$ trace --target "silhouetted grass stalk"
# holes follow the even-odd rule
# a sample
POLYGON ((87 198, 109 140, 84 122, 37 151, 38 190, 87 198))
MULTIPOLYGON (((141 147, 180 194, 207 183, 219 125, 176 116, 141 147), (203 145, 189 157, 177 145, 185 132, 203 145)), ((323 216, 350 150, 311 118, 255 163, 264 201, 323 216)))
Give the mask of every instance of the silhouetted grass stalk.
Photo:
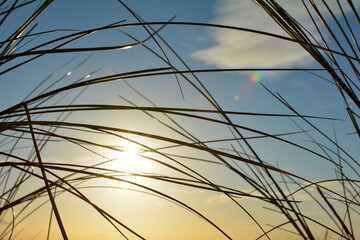
MULTIPOLYGON (((360 22, 355 8, 350 0, 346 3, 337 1, 342 14, 339 19, 325 2, 303 1, 304 7, 318 32, 319 40, 314 37, 284 9, 275 1, 256 0, 257 4, 283 28, 288 37, 253 29, 205 23, 167 21, 161 22, 147 22, 122 1, 118 1, 136 19, 135 23, 118 22, 104 26, 83 31, 66 29, 55 29, 43 32, 36 32, 35 20, 53 1, 42 1, 36 10, 15 31, 0 42, 0 68, 0 75, 4 76, 11 71, 21 71, 21 67, 43 56, 53 54, 121 50, 134 47, 143 48, 163 62, 165 66, 118 73, 96 77, 92 76, 98 71, 85 74, 83 78, 61 87, 55 87, 67 74, 35 96, 34 91, 50 82, 54 74, 73 61, 69 60, 46 78, 21 101, 0 111, 0 154, 3 159, 0 163, 0 222, 4 221, 10 211, 13 218, 0 234, 0 239, 11 239, 20 223, 31 217, 33 213, 50 202, 51 208, 47 236, 50 240, 53 213, 63 238, 67 240, 66 223, 60 216, 62 209, 57 206, 55 197, 64 194, 81 200, 91 207, 125 239, 146 239, 152 236, 143 236, 138 226, 129 226, 102 206, 96 204, 80 190, 84 189, 111 188, 125 190, 121 187, 101 186, 82 186, 95 179, 105 179, 119 184, 125 183, 133 187, 128 190, 164 199, 187 210, 208 223, 228 239, 234 238, 225 229, 190 204, 155 187, 137 182, 138 178, 222 194, 230 200, 234 208, 238 207, 258 226, 262 233, 257 239, 265 238, 270 239, 274 231, 286 231, 305 239, 316 239, 319 233, 313 230, 315 225, 325 230, 325 240, 329 232, 343 239, 356 239, 355 219, 359 218, 359 164, 356 157, 351 156, 339 142, 334 128, 334 138, 319 129, 311 120, 330 121, 341 121, 335 118, 303 115, 290 105, 279 93, 275 93, 264 83, 260 83, 276 101, 287 107, 291 114, 230 111, 224 110, 206 87, 197 74, 220 72, 248 72, 261 71, 284 72, 328 72, 344 101, 344 106, 355 132, 360 135, 360 131, 357 122, 359 109, 352 109, 347 98, 360 108, 358 81, 360 76, 358 71, 360 50, 356 37, 357 30, 348 21, 341 5, 347 4, 355 18, 360 22), (177 26, 217 28, 260 35, 301 45, 323 68, 265 68, 211 69, 191 69, 180 56, 161 35, 163 28, 177 26), (327 161, 335 169, 337 178, 319 181, 310 179, 269 163, 255 149, 252 139, 269 139, 297 149, 314 157, 327 161), (160 107, 150 100, 152 96, 147 96, 133 86, 128 79, 175 76, 182 99, 186 100, 181 81, 185 82, 195 90, 198 95, 207 101, 211 109, 176 107, 160 107), (108 164, 116 160, 105 155, 102 150, 124 152, 121 146, 109 145, 101 141, 104 135, 134 144, 141 150, 137 155, 172 171, 174 175, 154 172, 129 172, 111 169, 108 164), (124 128, 115 124, 109 126, 103 123, 77 122, 70 118, 72 115, 83 116, 88 113, 104 114, 112 111, 117 113, 140 112, 169 131, 169 135, 124 128), (77 100, 89 87, 121 81, 130 89, 134 96, 138 96, 151 106, 137 104, 122 96, 118 96, 128 104, 76 104, 77 100), (70 160, 65 163, 46 161, 41 152, 46 145, 70 143, 99 158, 96 164, 80 164, 70 160), (284 118, 296 119, 306 124, 310 131, 295 123, 299 129, 295 131, 275 134, 233 122, 232 116, 246 116, 277 119, 284 118), (110 30, 119 30, 133 42, 120 45, 77 48, 64 48, 70 43, 83 40, 90 34, 110 30), (217 183, 205 174, 203 170, 192 167, 191 162, 198 162, 225 169, 239 177, 254 190, 248 191, 217 183), (210 124, 215 128, 225 126, 233 137, 204 140, 192 133, 179 117, 195 122, 210 124), (283 217, 282 223, 271 223, 270 228, 265 227, 262 219, 257 219, 241 202, 241 197, 264 201, 267 209, 283 217), (302 209, 301 202, 297 197, 299 193, 305 193, 327 216, 329 222, 323 222, 309 215, 302 209), (285 137, 303 134, 321 150, 315 151, 285 137), (144 28, 148 36, 140 40, 125 32, 126 28, 144 28), (53 102, 54 97, 81 90, 75 97, 66 99, 67 103, 53 102), (62 33, 63 36, 37 43, 34 39, 53 32, 62 33), (34 186, 26 192, 21 188, 33 179, 43 180, 44 186, 34 186), (313 138, 309 131, 319 133, 334 149, 313 138), (334 26, 327 23, 327 19, 319 9, 322 5, 335 22, 334 26), (23 142, 32 144, 28 154, 21 152, 23 142), (325 185, 334 182, 340 183, 341 192, 325 185), (345 40, 341 41, 332 29, 337 26, 345 40), (170 61, 170 55, 181 62, 177 66, 170 61), (183 149, 181 154, 171 153, 171 149, 183 149), (229 149, 221 148, 223 142, 229 142, 229 149), (155 41, 156 48, 152 48, 146 43, 155 41), (194 153, 201 153, 205 157, 189 156, 194 153), (40 204, 36 200, 43 197, 48 199, 40 204), (345 211, 337 209, 338 204, 343 204, 345 211), (335 43, 336 49, 329 48, 330 42, 335 43), (154 142, 161 142, 164 146, 157 146, 154 142), (347 28, 340 23, 343 18, 347 28), (347 176, 349 169, 353 173, 347 176)), ((18 9, 39 2, 34 0, 20 3, 16 1, 0 3, 2 9, 0 26, 7 23, 8 17, 18 9)), ((91 57, 89 56, 71 71, 75 71, 91 57)))

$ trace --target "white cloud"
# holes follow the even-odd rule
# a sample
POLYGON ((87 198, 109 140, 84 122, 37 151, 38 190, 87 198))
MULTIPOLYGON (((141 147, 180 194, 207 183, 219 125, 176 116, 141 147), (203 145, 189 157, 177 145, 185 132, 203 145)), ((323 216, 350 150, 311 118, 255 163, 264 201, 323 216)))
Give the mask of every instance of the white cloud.
MULTIPOLYGON (((284 67, 305 65, 312 61, 311 56, 301 47, 295 43, 291 43, 283 40, 252 33, 248 33, 240 31, 220 29, 212 29, 209 38, 215 42, 214 46, 194 52, 191 56, 196 59, 204 61, 207 65, 213 65, 222 68, 237 68, 241 67, 245 68, 258 67, 284 67)), ((261 8, 251 1, 229 0, 220 0, 215 8, 216 16, 213 23, 254 29, 286 36, 286 34, 261 8)), ((301 1, 286 0, 278 1, 290 14, 310 31, 315 31, 311 25, 311 21, 308 17, 305 8, 301 5, 301 1)), ((337 6, 336 10, 335 14, 341 13, 337 6)), ((345 11, 349 11, 348 7, 345 11)))

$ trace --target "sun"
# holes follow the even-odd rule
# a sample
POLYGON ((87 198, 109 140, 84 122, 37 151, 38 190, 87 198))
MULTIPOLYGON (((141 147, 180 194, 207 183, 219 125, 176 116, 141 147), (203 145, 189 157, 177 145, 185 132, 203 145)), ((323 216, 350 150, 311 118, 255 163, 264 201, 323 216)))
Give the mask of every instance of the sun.
POLYGON ((114 159, 110 164, 111 169, 124 172, 133 173, 142 173, 149 172, 150 168, 150 164, 149 160, 140 155, 141 151, 140 150, 133 146, 124 146, 118 151, 113 151, 111 154, 111 159, 114 159))

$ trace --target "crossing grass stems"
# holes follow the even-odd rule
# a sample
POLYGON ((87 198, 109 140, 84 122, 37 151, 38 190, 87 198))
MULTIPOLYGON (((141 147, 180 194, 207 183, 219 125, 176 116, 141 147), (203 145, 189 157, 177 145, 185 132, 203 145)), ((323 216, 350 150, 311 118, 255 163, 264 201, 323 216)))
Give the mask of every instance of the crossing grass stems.
POLYGON ((333 137, 324 132, 311 121, 315 119, 325 122, 339 121, 330 117, 302 115, 281 96, 263 82, 256 83, 265 89, 278 103, 289 109, 288 114, 229 111, 215 99, 200 78, 215 72, 231 72, 250 73, 258 71, 289 72, 299 71, 327 77, 338 90, 346 113, 343 120, 352 126, 354 135, 360 136, 360 131, 357 124, 359 108, 359 45, 357 40, 360 20, 357 10, 352 1, 336 1, 336 7, 341 10, 340 16, 324 1, 303 0, 303 7, 317 32, 315 37, 275 0, 259 0, 253 1, 287 33, 286 37, 253 29, 205 23, 187 22, 176 22, 174 18, 163 22, 147 22, 123 1, 117 1, 133 18, 134 22, 122 21, 86 30, 53 29, 45 32, 37 32, 37 19, 54 2, 50 0, 4 1, 0 3, 1 12, 0 27, 12 24, 12 19, 20 9, 33 5, 35 10, 14 30, 0 40, 0 74, 3 79, 11 72, 21 72, 24 66, 46 56, 65 53, 72 55, 83 52, 114 51, 135 47, 146 49, 164 64, 158 68, 143 68, 136 66, 139 70, 95 76, 96 71, 84 74, 84 77, 67 85, 56 87, 52 77, 66 65, 72 64, 71 60, 49 75, 27 96, 15 105, 3 107, 0 113, 0 189, 0 216, 2 224, 0 239, 15 239, 17 232, 17 226, 45 205, 51 205, 51 215, 48 225, 47 239, 50 238, 51 228, 59 228, 63 239, 68 239, 67 224, 62 218, 62 209, 57 203, 57 197, 65 193, 70 198, 78 198, 91 207, 125 239, 146 239, 139 227, 128 225, 124 219, 120 220, 103 206, 97 204, 80 190, 97 186, 83 186, 95 179, 106 179, 132 186, 132 190, 166 200, 187 210, 207 222, 229 240, 234 237, 204 213, 168 192, 134 181, 131 177, 156 181, 222 194, 232 202, 234 208, 239 208, 262 232, 256 239, 271 239, 279 232, 287 232, 289 236, 301 239, 318 239, 320 231, 324 240, 333 235, 337 239, 355 239, 359 233, 353 219, 359 219, 359 165, 357 157, 352 155, 337 141, 335 128, 333 137), (191 69, 160 33, 164 28, 180 27, 219 28, 229 31, 245 32, 270 37, 300 45, 322 67, 318 69, 292 68, 214 69, 191 69), (329 162, 336 173, 336 177, 322 180, 308 179, 292 171, 270 163, 256 151, 252 139, 268 139, 305 152, 310 156, 329 162), (209 108, 183 108, 168 106, 160 107, 130 83, 132 79, 164 77, 177 80, 178 90, 186 102, 181 82, 185 82, 195 90, 196 94, 207 101, 209 108), (156 174, 151 172, 131 173, 109 168, 106 164, 115 160, 104 155, 103 151, 125 151, 122 147, 91 139, 101 139, 104 135, 137 145, 140 157, 172 170, 169 174, 156 174), (167 135, 120 127, 115 124, 110 126, 100 123, 70 121, 72 115, 101 114, 112 111, 124 114, 138 112, 154 120, 171 133, 167 135), (118 97, 128 104, 80 103, 76 101, 90 86, 94 88, 116 81, 124 82, 135 96, 142 98, 147 104, 139 105, 122 96, 118 97), (48 162, 42 151, 48 145, 59 145, 65 143, 72 144, 97 157, 99 162, 89 165, 70 161, 48 162), (292 132, 274 134, 233 122, 232 116, 259 118, 287 119, 305 124, 307 130, 299 126, 292 132), (237 187, 223 185, 209 178, 203 171, 188 164, 189 160, 207 165, 224 167, 252 187, 250 191, 237 187), (131 42, 122 45, 76 48, 67 46, 74 42, 85 41, 89 34, 116 31, 128 37, 131 42), (216 128, 225 126, 233 137, 205 141, 195 135, 180 121, 178 116, 194 122, 203 121, 216 128), (283 217, 283 222, 276 225, 265 224, 241 204, 243 198, 262 201, 267 207, 264 211, 271 211, 283 217), (303 211, 300 198, 304 193, 328 220, 324 221, 303 211), (318 150, 313 150, 285 137, 301 134, 308 138, 318 150), (212 158, 172 154, 166 150, 180 148, 185 152, 206 154, 212 158), (126 32, 127 28, 144 30, 148 35, 141 40, 126 32), (22 186, 35 179, 41 180, 43 185, 24 190, 22 186), (215 147, 217 143, 231 142, 231 151, 215 147), (58 97, 69 93, 75 93, 75 97, 68 97, 61 101, 53 101, 58 97), (38 94, 34 92, 47 84, 53 86, 38 94), (30 151, 21 151, 24 143, 31 146, 30 151), (312 137, 314 132, 321 136, 321 141, 312 137), (337 189, 327 187, 336 183, 341 187, 337 189), (151 142, 163 142, 162 148, 151 142), (40 204, 38 198, 48 199, 40 204), (174 65, 169 59, 178 59, 174 65), (252 137, 243 133, 252 133, 252 137), (50 34, 57 33, 56 37, 50 34))

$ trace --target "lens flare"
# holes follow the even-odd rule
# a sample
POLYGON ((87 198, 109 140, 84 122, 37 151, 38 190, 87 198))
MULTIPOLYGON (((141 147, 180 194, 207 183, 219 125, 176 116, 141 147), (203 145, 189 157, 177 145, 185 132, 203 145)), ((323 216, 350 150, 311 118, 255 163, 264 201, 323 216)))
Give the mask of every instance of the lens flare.
MULTIPOLYGON (((242 81, 241 85, 240 86, 241 92, 241 96, 245 99, 251 100, 254 99, 255 95, 255 93, 256 83, 260 83, 263 82, 270 77, 271 72, 264 70, 256 70, 258 71, 254 71, 249 77, 250 78, 246 78, 246 81, 242 81)), ((235 98, 234 99, 237 101, 235 98)))
POLYGON ((254 83, 261 82, 263 82, 266 77, 266 75, 267 75, 265 71, 260 71, 262 70, 258 71, 257 71, 250 76, 250 81, 254 83))

